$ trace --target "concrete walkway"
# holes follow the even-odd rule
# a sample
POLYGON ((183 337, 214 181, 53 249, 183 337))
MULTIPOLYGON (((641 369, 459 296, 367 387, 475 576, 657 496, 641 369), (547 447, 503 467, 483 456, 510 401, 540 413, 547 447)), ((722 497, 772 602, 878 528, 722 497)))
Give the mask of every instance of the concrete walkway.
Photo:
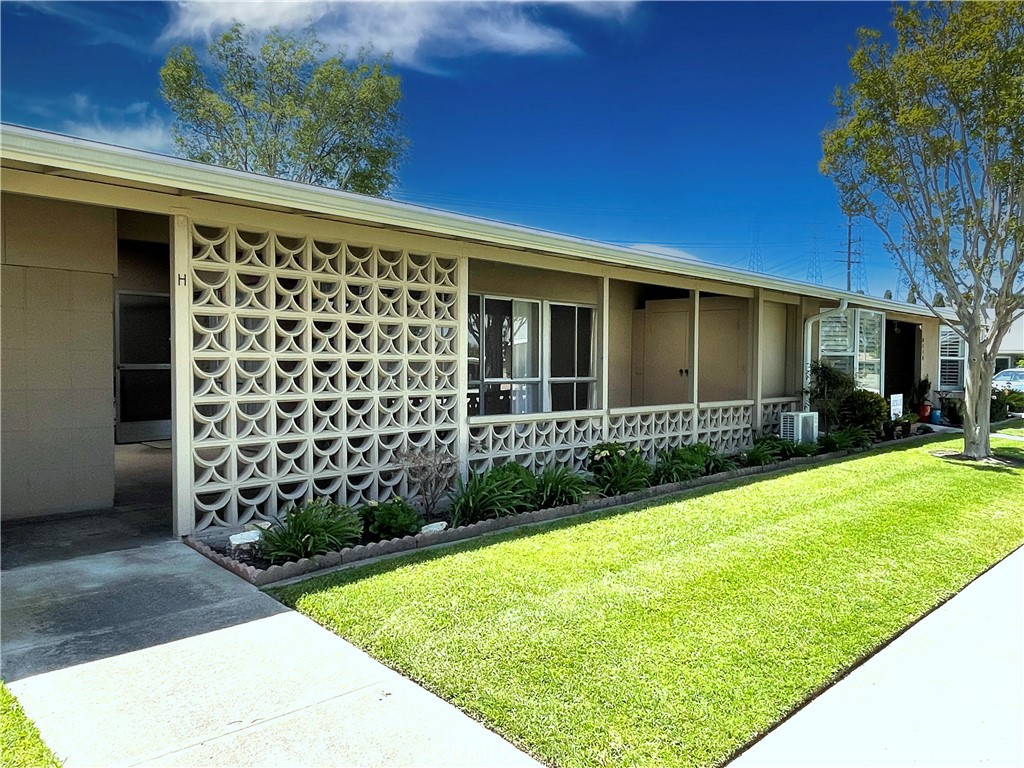
POLYGON ((177 541, 121 551, 89 554, 63 561, 25 565, 2 572, 2 674, 49 745, 66 766, 415 766, 537 766, 536 762, 458 710, 375 661, 336 636, 256 590, 177 541))
POLYGON ((793 716, 729 764, 729 768, 778 768, 899 767, 1024 766, 1024 550, 1017 551, 793 716))

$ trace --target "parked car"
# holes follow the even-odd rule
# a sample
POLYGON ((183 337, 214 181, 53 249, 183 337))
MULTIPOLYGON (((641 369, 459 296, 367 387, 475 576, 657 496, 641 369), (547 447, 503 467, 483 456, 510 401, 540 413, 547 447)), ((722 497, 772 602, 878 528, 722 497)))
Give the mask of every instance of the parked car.
POLYGON ((1008 369, 1000 372, 995 375, 992 380, 992 389, 1010 389, 1024 393, 1024 369, 1008 369))

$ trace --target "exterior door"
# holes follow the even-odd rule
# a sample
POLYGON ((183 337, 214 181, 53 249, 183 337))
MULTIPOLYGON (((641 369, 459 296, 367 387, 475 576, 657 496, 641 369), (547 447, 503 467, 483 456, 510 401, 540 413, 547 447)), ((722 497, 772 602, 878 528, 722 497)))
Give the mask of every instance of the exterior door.
POLYGON ((116 405, 115 442, 119 444, 171 439, 171 393, 170 298, 168 294, 118 292, 116 296, 115 351, 115 391, 116 405))
POLYGON ((643 405, 664 405, 690 402, 691 365, 689 344, 691 332, 689 311, 677 307, 689 303, 683 301, 667 300, 647 303, 645 323, 646 324, 643 387, 643 405))

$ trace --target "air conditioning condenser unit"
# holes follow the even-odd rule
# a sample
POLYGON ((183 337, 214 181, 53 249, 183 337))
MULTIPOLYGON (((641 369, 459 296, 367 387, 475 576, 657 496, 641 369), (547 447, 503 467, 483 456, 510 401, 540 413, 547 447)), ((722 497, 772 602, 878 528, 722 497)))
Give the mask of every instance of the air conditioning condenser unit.
POLYGON ((784 440, 800 443, 813 443, 817 441, 818 435, 818 412, 786 412, 781 415, 780 437, 784 440))

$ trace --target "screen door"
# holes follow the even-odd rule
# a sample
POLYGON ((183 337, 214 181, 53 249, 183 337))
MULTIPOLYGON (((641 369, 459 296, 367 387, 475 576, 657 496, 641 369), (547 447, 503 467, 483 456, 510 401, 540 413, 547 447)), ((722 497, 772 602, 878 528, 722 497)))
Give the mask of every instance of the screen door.
POLYGON ((170 298, 168 294, 118 292, 116 297, 115 386, 116 407, 115 440, 118 444, 171 439, 171 393, 170 298))

